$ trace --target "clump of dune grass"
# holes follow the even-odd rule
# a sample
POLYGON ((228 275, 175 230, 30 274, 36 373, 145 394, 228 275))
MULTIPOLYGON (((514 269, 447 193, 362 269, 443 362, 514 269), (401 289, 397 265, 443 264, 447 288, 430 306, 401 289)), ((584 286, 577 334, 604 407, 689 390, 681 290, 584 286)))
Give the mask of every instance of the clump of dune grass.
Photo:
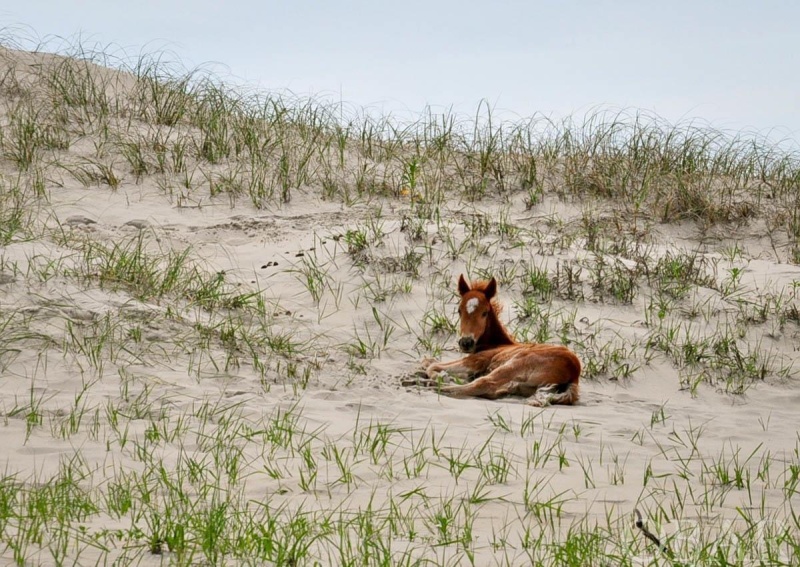
POLYGON ((72 268, 65 270, 67 276, 96 282, 102 287, 113 289, 124 289, 138 300, 159 299, 169 295, 181 298, 205 308, 243 307, 254 298, 254 293, 243 294, 238 292, 228 283, 224 272, 210 273, 190 257, 191 250, 187 248, 180 250, 162 250, 156 245, 153 250, 148 249, 148 240, 143 232, 139 232, 135 237, 108 245, 95 240, 77 238, 66 234, 65 240, 80 253, 72 268))

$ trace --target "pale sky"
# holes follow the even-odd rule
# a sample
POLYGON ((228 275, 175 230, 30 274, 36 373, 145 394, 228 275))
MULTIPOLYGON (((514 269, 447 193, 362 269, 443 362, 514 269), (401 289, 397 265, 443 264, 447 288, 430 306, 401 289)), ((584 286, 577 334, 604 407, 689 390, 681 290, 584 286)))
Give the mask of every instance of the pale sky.
POLYGON ((18 28, 21 35, 80 37, 85 44, 110 44, 130 55, 168 50, 187 67, 213 62, 218 75, 266 90, 289 90, 299 95, 314 94, 381 111, 420 113, 426 105, 473 114, 480 100, 487 99, 500 115, 527 117, 537 112, 555 118, 579 116, 595 108, 641 109, 674 121, 696 120, 724 130, 752 130, 800 142, 800 31, 800 2, 788 0, 650 1, 439 1, 406 0, 393 2, 342 0, 320 1, 206 1, 31 0, 0 8, 0 28, 18 28))

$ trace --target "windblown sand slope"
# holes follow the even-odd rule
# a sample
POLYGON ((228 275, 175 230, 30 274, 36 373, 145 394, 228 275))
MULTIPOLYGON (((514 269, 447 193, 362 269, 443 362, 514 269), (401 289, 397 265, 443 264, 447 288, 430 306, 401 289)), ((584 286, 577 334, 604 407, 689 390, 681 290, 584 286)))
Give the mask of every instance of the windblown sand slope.
MULTIPOLYGON (((536 173, 540 191, 486 169, 475 186, 464 186, 464 169, 479 168, 464 149, 438 154, 409 140, 366 147, 355 133, 338 137, 331 124, 317 125, 308 108, 255 131, 261 154, 236 137, 247 125, 232 120, 219 140, 210 124, 225 117, 187 102, 209 94, 175 82, 158 94, 159 83, 64 58, 2 51, 2 159, 0 167, 0 365, 0 445, 4 447, 0 519, 4 561, 101 563, 344 564, 353 559, 370 564, 648 564, 661 555, 631 524, 635 507, 680 558, 700 564, 719 554, 733 562, 797 562, 799 464, 796 367, 799 274, 778 200, 742 213, 743 185, 717 203, 736 213, 674 217, 659 200, 651 209, 585 184, 581 195, 558 155, 549 171, 536 173), (455 359, 456 277, 499 277, 504 322, 523 340, 567 343, 584 361, 580 405, 533 409, 520 400, 453 400, 429 390, 399 386, 426 355, 455 359), (191 113, 164 116, 167 104, 185 104, 191 113), (26 160, 25 124, 35 129, 26 160)), ((517 155, 486 155, 514 173, 517 155)))

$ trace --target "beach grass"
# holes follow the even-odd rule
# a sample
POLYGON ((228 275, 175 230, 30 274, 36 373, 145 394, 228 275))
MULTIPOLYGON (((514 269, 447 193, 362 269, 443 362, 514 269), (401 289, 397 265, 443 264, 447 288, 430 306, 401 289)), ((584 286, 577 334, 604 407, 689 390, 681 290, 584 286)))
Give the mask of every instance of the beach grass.
POLYGON ((6 455, 0 475, 0 558, 12 564, 339 565, 793 565, 800 556, 800 441, 794 423, 800 246, 800 156, 795 146, 753 134, 724 132, 691 123, 673 124, 638 110, 598 110, 582 118, 499 120, 486 102, 471 117, 429 109, 406 122, 332 102, 232 87, 204 70, 184 70, 161 53, 130 59, 79 45, 24 44, 7 31, 0 49, 0 415, 6 455), (521 404, 448 400, 426 390, 400 387, 400 378, 418 371, 422 357, 454 357, 456 279, 462 271, 475 278, 497 276, 505 304, 504 320, 521 340, 565 344, 583 359, 584 403, 576 408, 532 409, 521 404), (663 543, 660 549, 635 525, 634 508, 663 543))

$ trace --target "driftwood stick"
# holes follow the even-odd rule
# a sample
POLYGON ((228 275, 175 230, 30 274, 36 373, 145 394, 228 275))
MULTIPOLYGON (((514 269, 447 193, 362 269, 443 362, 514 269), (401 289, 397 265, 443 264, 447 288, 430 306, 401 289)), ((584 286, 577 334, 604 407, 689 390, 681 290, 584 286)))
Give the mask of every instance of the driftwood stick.
POLYGON ((643 521, 642 516, 638 509, 634 509, 634 513, 636 517, 634 524, 643 534, 646 538, 655 544, 669 559, 673 558, 672 552, 666 545, 661 543, 661 541, 658 537, 648 530, 643 521))

